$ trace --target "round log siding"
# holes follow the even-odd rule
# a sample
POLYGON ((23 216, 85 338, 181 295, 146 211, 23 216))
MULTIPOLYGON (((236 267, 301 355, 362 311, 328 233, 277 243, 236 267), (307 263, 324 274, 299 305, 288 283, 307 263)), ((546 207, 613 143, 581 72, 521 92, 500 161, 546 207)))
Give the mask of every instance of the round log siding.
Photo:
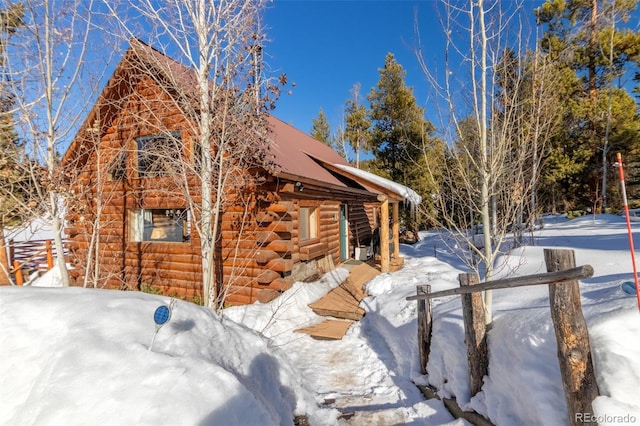
MULTIPOLYGON (((177 182, 170 177, 140 179, 137 175, 136 138, 166 131, 181 131, 185 159, 191 157, 189 125, 179 108, 170 102, 170 97, 149 78, 137 77, 129 80, 133 87, 130 93, 123 87, 118 87, 124 97, 118 105, 99 105, 100 110, 111 111, 109 123, 103 123, 104 130, 98 141, 86 139, 85 146, 97 146, 83 158, 72 179, 72 192, 68 200, 67 227, 69 260, 73 265, 70 274, 76 285, 84 285, 85 268, 92 265, 90 258, 98 257, 100 269, 97 282, 88 284, 104 288, 152 291, 193 300, 202 297, 200 248, 198 234, 192 228, 190 241, 183 242, 134 242, 130 240, 129 221, 131 212, 136 209, 163 209, 186 208, 188 204, 177 182), (112 176, 112 164, 123 152, 126 169, 123 176, 112 176), (94 231, 98 248, 91 246, 94 231)), ((301 206, 312 206, 317 209, 318 229, 316 238, 301 245, 318 244, 313 250, 307 250, 306 257, 331 256, 334 264, 340 261, 340 236, 339 219, 341 202, 330 189, 310 185, 302 192, 296 192, 294 182, 282 182, 268 176, 262 186, 247 188, 247 194, 227 192, 243 198, 249 197, 252 202, 226 206, 219 225, 221 238, 216 249, 218 281, 226 289, 228 305, 270 301, 293 284, 295 264, 306 261, 300 254, 299 211, 301 206)), ((349 194, 349 252, 353 254, 353 247, 370 237, 373 208, 349 194)), ((197 179, 192 176, 187 178, 194 201, 199 202, 197 179)), ((192 225, 198 218, 191 218, 192 225)))

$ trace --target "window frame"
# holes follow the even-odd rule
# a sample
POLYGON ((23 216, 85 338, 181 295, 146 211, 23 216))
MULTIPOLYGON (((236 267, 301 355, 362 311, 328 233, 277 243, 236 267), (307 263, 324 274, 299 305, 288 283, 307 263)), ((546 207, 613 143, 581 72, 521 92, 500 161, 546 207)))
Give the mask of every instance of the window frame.
POLYGON ((175 143, 177 147, 176 155, 182 155, 182 138, 181 131, 172 131, 135 137, 136 165, 135 169, 137 177, 146 179, 151 178, 161 178, 170 176, 176 172, 170 167, 163 167, 162 170, 153 170, 153 165, 161 163, 162 159, 162 154, 154 153, 152 149, 144 148, 144 143, 153 143, 149 141, 157 141, 154 143, 160 143, 165 142, 164 146, 171 149, 171 145, 175 143), (146 168, 142 170, 141 160, 146 168))
POLYGON ((302 246, 319 241, 320 234, 319 229, 320 229, 319 218, 319 206, 301 205, 299 208, 299 213, 298 228, 299 233, 298 235, 299 241, 302 246), (304 230, 303 231, 303 227, 308 229, 304 230), (306 225, 302 223, 306 221, 306 225))
POLYGON ((189 209, 185 208, 169 207, 171 208, 146 208, 132 209, 128 210, 127 218, 128 222, 128 243, 158 243, 187 244, 191 242, 191 221, 189 209), (174 227, 168 226, 169 224, 154 221, 164 217, 168 218, 169 222, 175 220, 174 227), (181 241, 175 236, 181 234, 183 235, 181 241), (171 215, 176 216, 179 220, 171 217, 171 215), (181 225, 177 226, 179 222, 181 225))

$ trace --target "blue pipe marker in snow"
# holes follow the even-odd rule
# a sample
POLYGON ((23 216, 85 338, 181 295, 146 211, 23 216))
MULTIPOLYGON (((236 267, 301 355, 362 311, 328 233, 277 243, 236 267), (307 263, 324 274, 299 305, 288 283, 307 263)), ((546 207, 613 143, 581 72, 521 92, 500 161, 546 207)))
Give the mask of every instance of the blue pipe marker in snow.
POLYGON ((154 321, 156 324, 158 328, 168 322, 171 316, 171 311, 170 307, 163 305, 157 308, 154 314, 154 321))
POLYGON ((161 327, 167 323, 168 323, 171 317, 173 307, 177 301, 172 298, 169 305, 170 306, 162 305, 157 308, 154 313, 155 331, 150 345, 148 350, 151 350, 156 337, 161 327))
POLYGON ((621 288, 623 292, 629 295, 635 296, 636 294, 636 290, 635 285, 634 283, 630 281, 626 281, 621 284, 621 288))

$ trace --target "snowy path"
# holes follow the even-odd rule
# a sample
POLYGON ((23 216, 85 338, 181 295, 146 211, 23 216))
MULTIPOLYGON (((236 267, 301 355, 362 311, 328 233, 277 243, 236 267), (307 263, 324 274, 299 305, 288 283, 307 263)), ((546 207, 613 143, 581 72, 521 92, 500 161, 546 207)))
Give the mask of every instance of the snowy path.
POLYGON ((450 422, 452 418, 440 401, 426 401, 413 383, 397 376, 393 369, 396 365, 387 365, 392 359, 386 348, 378 342, 372 345, 363 332, 361 323, 355 323, 342 341, 324 342, 316 342, 308 345, 309 354, 300 357, 299 361, 303 362, 310 359, 307 355, 315 354, 313 364, 305 366, 313 383, 312 388, 319 389, 319 394, 328 400, 336 400, 331 406, 348 415, 339 422, 344 425, 370 425, 419 424, 437 425, 450 422))
MULTIPOLYGON (((399 324, 392 325, 380 312, 376 297, 366 298, 361 305, 368 311, 363 319, 353 324, 341 341, 316 340, 306 335, 293 332, 297 328, 324 320, 310 310, 307 305, 321 297, 344 280, 349 272, 344 269, 337 269, 334 273, 324 276, 319 282, 300 284, 290 299, 280 298, 268 304, 249 308, 241 307, 227 309, 226 314, 273 339, 275 345, 287 355, 300 371, 306 387, 314 391, 319 404, 329 401, 328 407, 334 408, 343 413, 353 413, 353 417, 337 420, 341 425, 392 425, 396 424, 437 425, 450 423, 453 419, 442 403, 436 400, 427 401, 411 380, 412 372, 407 370, 405 357, 417 358, 415 311, 415 303, 400 305, 401 313, 394 315, 399 324), (389 342, 389 335, 395 335, 395 340, 389 342)), ((402 272, 383 274, 371 280, 385 287, 393 277, 403 277, 402 272)), ((416 361, 408 364, 417 372, 416 361)), ((335 419, 328 420, 327 424, 336 425, 335 419)), ((392 297, 404 298, 403 293, 392 297)), ((390 302, 382 300, 383 304, 390 302)))

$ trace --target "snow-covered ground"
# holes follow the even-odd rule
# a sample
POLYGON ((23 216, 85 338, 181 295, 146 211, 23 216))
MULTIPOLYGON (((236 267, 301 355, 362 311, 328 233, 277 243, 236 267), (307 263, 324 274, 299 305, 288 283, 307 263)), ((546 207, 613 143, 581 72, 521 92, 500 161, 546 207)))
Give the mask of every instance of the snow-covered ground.
MULTIPOLYGON (((452 418, 439 400, 425 401, 413 383, 428 383, 439 389, 442 396, 455 396, 461 406, 480 412, 499 425, 568 424, 546 285, 494 291, 494 324, 489 334, 490 368, 482 392, 470 400, 459 296, 435 299, 432 345, 427 376, 420 375, 417 348, 416 302, 405 301, 418 284, 431 284, 432 292, 457 286, 457 275, 464 269, 450 243, 437 233, 424 233, 418 245, 401 247, 406 258, 405 267, 396 273, 379 275, 366 286, 370 296, 361 303, 367 313, 363 320, 353 325, 342 341, 318 341, 293 330, 322 320, 306 306, 340 283, 349 272, 339 268, 313 283, 299 283, 272 303, 226 309, 221 316, 189 303, 176 301, 169 321, 155 333, 154 310, 171 302, 168 298, 139 293, 66 288, 2 287, 0 293, 0 425, 62 424, 263 425, 292 424, 294 415, 307 414, 312 425, 466 424, 452 418), (339 419, 341 412, 355 412, 350 420, 339 419)), ((624 219, 614 216, 589 216, 570 221, 557 217, 547 218, 545 228, 535 232, 534 245, 514 250, 500 258, 502 276, 544 272, 543 247, 574 248, 578 265, 592 264, 596 275, 581 282, 582 306, 588 325, 600 395, 593 404, 601 424, 612 424, 622 416, 630 424, 640 424, 640 316, 635 298, 620 291, 620 282, 632 280, 632 268, 624 219)), ((39 281, 40 286, 56 285, 53 270, 39 281)), ((635 246, 640 248, 640 228, 635 224, 635 246)))

